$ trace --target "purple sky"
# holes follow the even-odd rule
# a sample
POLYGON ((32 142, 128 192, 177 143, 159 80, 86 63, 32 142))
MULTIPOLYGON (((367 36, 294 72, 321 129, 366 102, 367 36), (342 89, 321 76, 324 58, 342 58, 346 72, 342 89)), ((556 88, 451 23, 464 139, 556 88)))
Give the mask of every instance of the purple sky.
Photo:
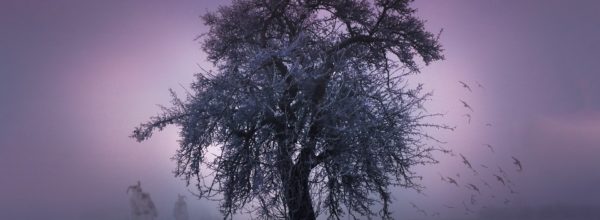
MULTIPOLYGON (((169 160, 177 147, 177 129, 172 127, 140 144, 128 137, 134 126, 158 112, 157 104, 169 104, 168 87, 181 91, 180 84, 187 86, 200 65, 206 66, 200 47, 193 39, 206 30, 198 16, 216 8, 216 1, 64 1, 2 0, 0 4, 0 219, 127 219, 129 208, 125 187, 141 179, 144 190, 150 192, 159 209, 160 219, 171 219, 171 211, 178 193, 187 194, 184 182, 172 177, 174 163, 169 160)), ((436 136, 448 142, 445 146, 472 159, 472 163, 503 167, 512 177, 518 196, 497 189, 484 192, 512 199, 508 206, 490 198, 480 201, 491 207, 541 207, 558 204, 571 206, 598 205, 600 198, 600 118, 600 55, 600 3, 596 1, 416 1, 419 16, 428 20, 427 26, 433 33, 445 28, 441 38, 447 59, 423 68, 422 74, 414 77, 413 82, 424 82, 428 90, 435 91, 427 110, 448 114, 438 121, 458 127, 454 132, 433 132, 436 136), (468 125, 462 114, 466 113, 457 99, 468 101, 475 110, 472 123, 468 125), (513 155, 522 160, 525 170, 518 174, 510 164, 513 155), (470 83, 474 89, 472 93, 461 88, 458 79, 470 83), (496 153, 492 155, 483 143, 489 143, 496 147, 496 153), (477 88, 476 82, 483 84, 485 89, 477 88), (483 126, 490 121, 492 127, 483 126)), ((420 217, 408 204, 409 200, 430 210, 447 211, 441 205, 453 203, 460 207, 462 200, 471 197, 467 189, 454 187, 440 182, 438 174, 451 175, 460 172, 464 181, 474 181, 480 177, 494 181, 481 169, 479 177, 471 176, 457 157, 442 156, 439 165, 419 169, 425 178, 427 197, 405 191, 395 192, 397 217, 420 217)), ((187 198, 192 217, 208 219, 220 218, 215 203, 187 198)), ((448 212, 447 216, 461 216, 461 212, 448 212)))

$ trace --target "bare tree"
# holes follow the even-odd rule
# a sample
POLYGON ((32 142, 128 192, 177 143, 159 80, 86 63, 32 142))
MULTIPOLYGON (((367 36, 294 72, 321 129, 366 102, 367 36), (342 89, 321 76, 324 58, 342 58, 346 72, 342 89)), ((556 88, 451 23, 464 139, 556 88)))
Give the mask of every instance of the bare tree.
POLYGON ((209 32, 201 37, 204 50, 217 70, 198 74, 189 94, 183 100, 173 95, 173 106, 135 129, 132 136, 139 141, 149 138, 154 130, 173 124, 181 127, 180 147, 174 157, 177 162, 175 174, 195 183, 202 197, 220 196, 221 210, 227 218, 235 213, 248 211, 262 218, 313 219, 324 212, 330 219, 337 219, 348 214, 356 218, 363 216, 379 216, 391 219, 389 207, 391 200, 389 186, 418 188, 417 175, 409 169, 414 165, 435 162, 430 152, 435 149, 422 141, 430 137, 423 131, 425 127, 444 127, 422 121, 431 114, 423 112, 422 105, 428 94, 421 93, 421 85, 409 87, 405 81, 407 75, 419 72, 420 57, 425 65, 443 58, 437 37, 424 29, 424 22, 416 17, 409 0, 236 0, 229 6, 222 6, 215 12, 204 15, 203 19, 210 28, 209 32), (382 209, 373 211, 375 204, 382 209))
POLYGON ((132 219, 137 220, 153 220, 159 215, 153 201, 152 200, 149 193, 143 192, 141 187, 141 183, 139 180, 136 185, 129 186, 126 191, 129 195, 130 190, 131 192, 130 203, 132 211, 132 219))
POLYGON ((189 220, 189 216, 187 207, 187 203, 185 201, 185 196, 179 195, 178 194, 178 199, 175 203, 174 209, 173 211, 173 215, 175 218, 175 220, 189 220))

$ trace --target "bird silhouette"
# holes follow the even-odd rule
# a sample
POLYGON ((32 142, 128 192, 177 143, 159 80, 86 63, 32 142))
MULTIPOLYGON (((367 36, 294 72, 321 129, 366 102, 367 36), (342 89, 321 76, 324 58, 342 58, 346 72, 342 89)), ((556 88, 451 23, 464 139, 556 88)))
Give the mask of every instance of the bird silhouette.
POLYGON ((510 185, 514 185, 510 179, 507 173, 500 167, 498 167, 499 172, 503 175, 502 176, 506 182, 506 183, 510 185))
POLYGON ((468 184, 467 184, 466 188, 467 186, 467 188, 477 192, 480 194, 481 194, 480 190, 479 189, 476 185, 470 183, 468 184))
POLYGON ((471 163, 467 160, 465 156, 461 154, 459 154, 461 157, 463 161, 463 163, 471 169, 472 169, 471 163))
POLYGON ((488 166, 484 165, 485 164, 480 164, 481 167, 488 169, 488 166))
POLYGON ((466 212, 468 213, 466 214, 474 213, 474 211, 470 210, 466 204, 464 200, 463 199, 462 203, 464 207, 466 212))
POLYGON ((523 170, 522 165, 520 161, 521 160, 519 160, 513 156, 512 155, 513 163, 514 164, 518 167, 517 171, 519 171, 519 172, 523 170))
POLYGON ((444 151, 446 152, 452 157, 456 157, 456 154, 451 150, 447 150, 449 151, 444 151))
POLYGON ((469 114, 464 114, 463 117, 467 117, 467 121, 469 125, 471 122, 471 115, 469 114))
POLYGON ((468 89, 471 93, 472 91, 469 85, 462 81, 457 81, 463 86, 461 87, 468 89))
POLYGON ((498 165, 498 170, 503 176, 506 175, 505 171, 499 166, 498 165))
POLYGON ((492 127, 492 125, 493 124, 489 123, 484 124, 489 127, 492 127))
POLYGON ((455 184, 458 188, 458 184, 456 180, 450 177, 446 177, 448 183, 453 184, 455 184))
POLYGON ((502 183, 503 185, 507 185, 506 184, 503 178, 495 174, 494 175, 498 181, 502 183))
POLYGON ((489 148, 492 153, 496 152, 495 151, 493 147, 491 146, 493 145, 487 144, 482 144, 485 146, 489 148))
POLYGON ((486 186, 491 189, 491 188, 490 184, 485 181, 486 180, 481 179, 481 182, 486 186))
POLYGON ((441 179, 441 181, 447 182, 445 181, 447 181, 445 177, 439 173, 438 173, 441 179))
POLYGON ((463 105, 463 107, 467 108, 472 112, 474 112, 473 108, 467 103, 463 100, 459 99, 459 100, 463 105))
POLYGON ((470 201, 471 203, 471 205, 475 205, 476 202, 475 195, 471 195, 470 201))
POLYGON ((476 81, 478 87, 484 89, 486 88, 483 86, 483 85, 476 81))
POLYGON ((414 208, 418 211, 416 212, 420 212, 424 215, 427 216, 427 212, 424 210, 420 208, 415 204, 413 202, 409 202, 413 208, 414 208))

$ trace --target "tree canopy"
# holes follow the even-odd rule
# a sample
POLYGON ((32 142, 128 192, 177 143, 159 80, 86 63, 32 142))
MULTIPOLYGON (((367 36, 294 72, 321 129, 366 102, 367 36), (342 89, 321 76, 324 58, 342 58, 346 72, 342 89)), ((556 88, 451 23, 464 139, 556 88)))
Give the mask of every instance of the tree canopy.
POLYGON ((199 38, 216 71, 197 73, 189 94, 183 99, 173 95, 172 106, 135 129, 132 136, 139 141, 149 138, 154 130, 173 124, 180 127, 179 149, 173 159, 178 163, 174 174, 195 183, 201 196, 219 198, 225 218, 235 213, 248 211, 262 218, 315 219, 315 215, 324 214, 336 220, 345 215, 390 217, 390 186, 418 187, 417 176, 411 169, 412 165, 433 162, 432 149, 423 140, 429 137, 422 129, 429 126, 444 127, 422 121, 428 116, 421 107, 428 94, 422 94, 420 85, 409 86, 406 82, 407 75, 419 72, 420 65, 443 59, 437 36, 425 30, 424 21, 416 17, 409 0, 236 0, 230 5, 221 7, 216 11, 202 16, 210 31, 199 38))

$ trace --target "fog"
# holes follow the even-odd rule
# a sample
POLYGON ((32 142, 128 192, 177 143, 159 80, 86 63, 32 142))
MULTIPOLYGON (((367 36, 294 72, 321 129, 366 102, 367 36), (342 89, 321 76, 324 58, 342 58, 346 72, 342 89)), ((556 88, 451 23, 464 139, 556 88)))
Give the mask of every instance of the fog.
MULTIPOLYGON (((91 2, 63 0, 51 1, 5 0, 0 2, 0 219, 52 219, 71 220, 130 219, 131 211, 127 187, 141 181, 143 189, 151 195, 158 212, 158 219, 174 219, 173 210, 179 194, 185 195, 190 219, 221 219, 217 202, 195 199, 183 180, 173 177, 174 162, 169 159, 177 148, 177 128, 171 127, 140 144, 128 137, 135 126, 160 111, 156 104, 169 104, 169 87, 179 92, 192 81, 198 65, 207 66, 199 44, 192 39, 206 30, 198 16, 217 7, 217 1, 111 1, 91 2)), ((457 156, 439 154, 440 164, 417 168, 427 189, 421 194, 407 189, 394 189, 393 215, 399 219, 599 219, 600 151, 600 80, 598 54, 600 47, 600 3, 596 1, 462 1, 416 1, 414 5, 432 33, 444 29, 441 39, 446 59, 426 67, 411 82, 422 82, 434 95, 426 107, 431 112, 445 113, 445 117, 432 119, 456 127, 455 131, 430 131, 434 135, 447 142, 444 146, 454 151, 457 156), (500 166, 510 178, 515 194, 493 178, 500 166), (462 116, 467 113, 458 99, 466 100, 473 108, 471 124, 462 116), (455 177, 458 172, 459 187, 440 180, 440 175, 455 177), (479 174, 475 175, 462 162, 459 153, 468 158, 479 174), (468 183, 478 183, 480 194, 463 186, 468 183), (512 156, 522 161, 523 171, 517 171, 512 156), (457 81, 463 81, 471 85, 473 92, 466 91, 457 81), (426 216, 414 209, 410 202, 427 212, 426 216), (474 212, 466 215, 463 202, 474 212), (475 206, 470 201, 472 194, 477 194, 475 206), (491 152, 484 144, 493 145, 495 152, 491 152), (491 184, 489 188, 482 185, 482 179, 491 184)), ((248 215, 238 215, 234 219, 249 219, 248 215)))

